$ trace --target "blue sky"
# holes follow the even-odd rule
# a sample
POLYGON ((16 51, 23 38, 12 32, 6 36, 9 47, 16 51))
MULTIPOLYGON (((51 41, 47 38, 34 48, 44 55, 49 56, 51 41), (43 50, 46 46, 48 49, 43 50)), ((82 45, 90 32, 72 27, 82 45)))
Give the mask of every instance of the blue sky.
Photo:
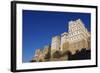
POLYGON ((35 50, 39 48, 41 49, 46 45, 51 44, 51 40, 53 36, 59 35, 64 32, 67 32, 68 30, 68 22, 72 20, 76 20, 80 18, 83 22, 85 25, 85 27, 89 30, 87 31, 91 31, 90 26, 91 22, 90 24, 91 14, 89 13, 81 13, 65 12, 59 12, 43 11, 35 11, 27 10, 23 10, 23 28, 22 33, 23 31, 22 36, 23 34, 22 38, 23 36, 22 43, 22 61, 25 62, 29 62, 34 56, 35 50))

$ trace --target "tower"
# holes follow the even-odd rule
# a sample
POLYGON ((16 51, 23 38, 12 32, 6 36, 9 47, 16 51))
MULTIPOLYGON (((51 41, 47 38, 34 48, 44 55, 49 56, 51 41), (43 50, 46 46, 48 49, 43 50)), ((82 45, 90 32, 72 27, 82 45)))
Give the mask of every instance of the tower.
POLYGON ((53 38, 52 36, 51 48, 51 57, 53 53, 60 50, 60 46, 61 40, 60 36, 54 36, 53 38))
POLYGON ((69 33, 65 32, 61 34, 61 51, 63 52, 67 51, 69 47, 68 38, 68 34, 69 33))
POLYGON ((69 30, 68 31, 69 35, 68 33, 69 46, 70 46, 69 49, 72 53, 73 54, 74 54, 76 50, 82 50, 80 49, 84 48, 88 49, 89 43, 88 44, 88 39, 90 36, 89 32, 88 31, 85 27, 83 22, 79 19, 75 21, 70 21, 69 24, 69 30))

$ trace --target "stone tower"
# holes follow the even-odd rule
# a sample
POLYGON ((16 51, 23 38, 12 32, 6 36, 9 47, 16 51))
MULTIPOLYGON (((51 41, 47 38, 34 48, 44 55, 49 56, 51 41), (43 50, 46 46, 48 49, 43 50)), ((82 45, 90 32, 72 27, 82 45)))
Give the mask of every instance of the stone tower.
POLYGON ((55 51, 59 51, 60 49, 61 40, 60 36, 54 36, 53 38, 52 36, 51 48, 51 56, 55 51))
POLYGON ((88 48, 90 44, 91 43, 88 43, 90 38, 90 34, 86 28, 85 27, 83 22, 79 19, 75 21, 70 21, 69 24, 69 30, 68 31, 69 35, 68 33, 69 46, 70 46, 69 49, 72 53, 73 54, 74 54, 76 50, 81 50, 83 48, 89 49, 88 48))
POLYGON ((67 51, 69 47, 68 34, 69 33, 65 32, 61 34, 61 51, 65 52, 66 51, 67 51))

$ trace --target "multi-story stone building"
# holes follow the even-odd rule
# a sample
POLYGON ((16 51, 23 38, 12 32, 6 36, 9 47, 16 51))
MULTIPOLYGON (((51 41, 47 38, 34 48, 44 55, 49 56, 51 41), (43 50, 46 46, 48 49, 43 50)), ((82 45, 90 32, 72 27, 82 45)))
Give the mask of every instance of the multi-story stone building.
POLYGON ((44 54, 47 54, 50 50, 50 46, 46 45, 45 44, 43 51, 44 54))
POLYGON ((35 54, 33 60, 34 60, 38 62, 39 62, 42 61, 40 62, 45 61, 50 59, 50 52, 51 54, 50 50, 51 52, 51 47, 49 45, 45 45, 43 49, 36 49, 35 54))
POLYGON ((61 35, 61 47, 62 51, 65 51, 65 49, 71 51, 73 55, 76 51, 76 50, 80 50, 79 51, 83 48, 90 49, 90 34, 86 28, 85 27, 83 22, 79 19, 75 21, 71 21, 70 20, 69 25, 68 33, 66 33, 66 32, 61 35))
POLYGON ((65 32, 61 34, 61 51, 63 51, 63 52, 68 50, 69 46, 68 35, 68 34, 69 33, 65 32))
POLYGON ((45 45, 43 51, 45 61, 46 61, 50 60, 51 54, 51 46, 49 45, 45 45))
POLYGON ((60 50, 61 38, 60 36, 54 36, 53 38, 52 36, 51 48, 51 57, 52 55, 55 51, 60 50))
POLYGON ((44 53, 43 55, 42 50, 38 49, 35 51, 34 61, 35 59, 37 62, 44 61, 44 53))

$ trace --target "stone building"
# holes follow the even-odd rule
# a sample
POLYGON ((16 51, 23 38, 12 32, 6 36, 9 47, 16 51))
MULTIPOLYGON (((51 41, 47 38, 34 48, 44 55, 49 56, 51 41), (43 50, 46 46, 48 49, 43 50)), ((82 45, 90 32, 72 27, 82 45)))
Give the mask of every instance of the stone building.
POLYGON ((68 34, 69 33, 65 32, 61 34, 61 51, 67 51, 69 47, 68 34))
POLYGON ((35 51, 35 55, 34 58, 37 62, 41 62, 44 61, 44 53, 43 55, 42 50, 38 49, 35 51))
POLYGON ((45 61, 46 61, 50 60, 51 54, 51 46, 47 45, 45 45, 43 51, 45 61))
POLYGON ((48 54, 46 53, 50 52, 50 48, 51 48, 49 45, 45 45, 43 51, 44 54, 48 54))
POLYGON ((45 45, 43 49, 36 49, 35 54, 33 60, 37 61, 35 62, 40 62, 45 61, 50 59, 50 52, 51 54, 50 50, 51 52, 51 47, 49 45, 45 45))
POLYGON ((83 22, 79 19, 75 21, 70 21, 69 24, 68 33, 63 33, 61 36, 61 42, 62 40, 61 45, 62 51, 65 51, 65 49, 71 51, 73 55, 76 51, 76 50, 80 50, 79 51, 83 48, 90 49, 90 43, 91 37, 89 36, 91 36, 87 29, 85 27, 83 22))
POLYGON ((53 38, 52 36, 51 48, 51 57, 52 55, 55 51, 56 51, 60 50, 61 38, 60 36, 54 36, 53 38))

